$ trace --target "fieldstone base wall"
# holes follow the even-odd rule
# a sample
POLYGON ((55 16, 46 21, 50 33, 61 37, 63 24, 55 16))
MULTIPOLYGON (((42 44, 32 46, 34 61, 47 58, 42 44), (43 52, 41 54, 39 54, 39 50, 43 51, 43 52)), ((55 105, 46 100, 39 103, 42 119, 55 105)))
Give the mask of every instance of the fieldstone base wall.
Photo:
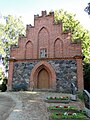
POLYGON ((19 90, 23 89, 24 90, 28 90, 29 86, 29 80, 30 82, 29 78, 30 80, 30 75, 33 68, 38 62, 37 61, 35 62, 15 62, 14 65, 13 79, 12 84, 12 89, 15 90, 19 90))
MULTIPOLYGON (((52 60, 48 61, 50 60, 46 61, 52 66, 55 71, 56 75, 56 88, 57 92, 70 92, 71 90, 70 85, 71 87, 71 82, 73 82, 76 86, 77 88, 77 70, 76 61, 74 60, 52 60)), ((39 63, 41 61, 36 60, 38 61, 26 62, 15 62, 14 65, 13 77, 12 84, 12 89, 15 90, 19 90, 23 89, 24 90, 28 90, 29 86, 30 88, 30 82, 29 84, 31 72, 35 65, 39 63)))
POLYGON ((48 61, 52 66, 54 69, 56 73, 56 91, 61 92, 69 92, 70 94, 71 90, 71 82, 73 82, 76 86, 77 88, 77 70, 76 61, 74 60, 56 60, 54 61, 48 61))

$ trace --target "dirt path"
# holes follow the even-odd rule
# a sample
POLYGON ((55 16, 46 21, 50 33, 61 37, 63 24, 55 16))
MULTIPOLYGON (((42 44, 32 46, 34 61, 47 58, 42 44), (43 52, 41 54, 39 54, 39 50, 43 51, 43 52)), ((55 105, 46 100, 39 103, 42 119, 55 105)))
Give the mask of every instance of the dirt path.
POLYGON ((15 103, 11 98, 4 95, 3 96, 1 92, 0 95, 0 120, 5 120, 11 112, 13 108, 15 105, 15 103))
MULTIPOLYGON (((51 113, 47 112, 47 107, 51 105, 63 105, 65 104, 57 103, 47 103, 43 101, 47 98, 46 97, 52 96, 55 97, 55 96, 57 97, 65 95, 68 96, 66 95, 70 96, 70 94, 53 93, 51 93, 53 92, 8 92, 3 94, 6 95, 12 98, 16 103, 16 105, 12 112, 7 119, 8 120, 49 120, 49 116, 50 114, 51 113)), ((78 101, 79 102, 73 102, 69 103, 69 105, 71 104, 77 106, 79 108, 83 108, 83 104, 78 101)))

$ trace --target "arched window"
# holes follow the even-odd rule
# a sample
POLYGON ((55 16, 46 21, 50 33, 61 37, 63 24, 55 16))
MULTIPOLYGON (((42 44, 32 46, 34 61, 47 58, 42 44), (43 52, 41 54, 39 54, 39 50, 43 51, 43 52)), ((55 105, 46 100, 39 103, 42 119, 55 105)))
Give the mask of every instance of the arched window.
POLYGON ((25 48, 26 48, 25 54, 25 58, 28 59, 32 59, 33 57, 33 45, 31 41, 28 41, 26 44, 25 48))
POLYGON ((58 58, 58 57, 62 57, 63 53, 63 44, 62 40, 60 40, 59 38, 55 40, 54 47, 54 56, 58 58))
POLYGON ((49 35, 47 29, 44 27, 40 29, 42 30, 39 31, 38 38, 38 56, 39 58, 43 58, 48 57, 49 41, 49 35))

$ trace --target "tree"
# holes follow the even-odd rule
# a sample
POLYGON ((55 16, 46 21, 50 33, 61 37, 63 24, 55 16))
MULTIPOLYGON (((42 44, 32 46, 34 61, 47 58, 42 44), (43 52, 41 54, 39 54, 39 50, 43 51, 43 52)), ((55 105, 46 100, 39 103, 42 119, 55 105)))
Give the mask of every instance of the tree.
POLYGON ((85 56, 84 61, 86 62, 90 62, 90 53, 89 55, 90 51, 90 32, 87 30, 86 30, 81 26, 79 21, 75 19, 75 15, 71 13, 66 12, 68 11, 61 10, 57 11, 56 9, 55 14, 55 22, 56 24, 61 21, 62 21, 63 25, 63 31, 67 31, 67 30, 71 31, 72 35, 72 41, 76 41, 76 43, 79 39, 80 40, 82 44, 82 48, 83 56, 85 56))
POLYGON ((88 14, 89 16, 90 14, 90 3, 88 3, 87 8, 86 6, 85 10, 88 14))
MULTIPOLYGON (((55 11, 55 22, 56 24, 61 21, 63 22, 63 31, 67 31, 67 30, 71 31, 72 35, 72 41, 76 41, 81 40, 82 46, 82 51, 84 57, 85 55, 84 62, 84 85, 85 89, 87 89, 90 93, 90 32, 87 30, 86 30, 81 26, 79 21, 75 19, 75 15, 74 15, 63 10, 58 10, 60 11, 55 11)), ((90 10, 90 3, 87 9, 90 10)), ((87 13, 90 14, 90 12, 87 13)))
POLYGON ((2 54, 3 58, 3 64, 5 67, 7 73, 8 69, 8 59, 10 55, 10 46, 13 44, 17 44, 19 35, 24 34, 25 34, 25 29, 23 23, 20 16, 19 18, 9 15, 8 16, 4 16, 3 19, 5 22, 4 24, 0 24, 0 54, 2 54))
POLYGON ((2 68, 0 66, 0 82, 4 77, 4 73, 2 72, 2 68))
POLYGON ((84 88, 88 90, 89 93, 90 91, 90 63, 85 63, 84 66, 84 88))

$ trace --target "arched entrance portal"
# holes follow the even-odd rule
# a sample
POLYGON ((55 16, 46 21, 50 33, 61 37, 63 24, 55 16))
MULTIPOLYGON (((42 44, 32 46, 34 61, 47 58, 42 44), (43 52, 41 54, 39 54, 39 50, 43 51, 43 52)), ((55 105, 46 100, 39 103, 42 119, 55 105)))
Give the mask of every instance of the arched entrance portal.
POLYGON ((46 88, 44 89, 49 89, 50 84, 49 81, 50 83, 49 78, 50 78, 48 73, 44 68, 42 69, 41 69, 38 75, 37 84, 37 88, 41 89, 46 88))
POLYGON ((31 73, 30 80, 30 87, 34 86, 33 87, 33 88, 38 89, 48 89, 52 90, 50 89, 56 90, 56 75, 54 70, 50 64, 44 61, 41 62, 34 66, 34 67, 31 73))

